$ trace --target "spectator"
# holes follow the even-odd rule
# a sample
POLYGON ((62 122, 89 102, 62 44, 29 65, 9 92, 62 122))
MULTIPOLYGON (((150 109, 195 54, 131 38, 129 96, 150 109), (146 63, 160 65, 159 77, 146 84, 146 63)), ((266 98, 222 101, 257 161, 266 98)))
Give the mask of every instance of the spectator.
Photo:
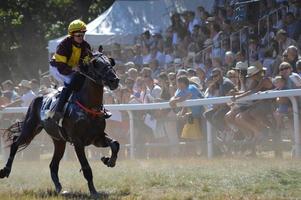
POLYGON ((174 13, 171 18, 171 26, 173 33, 172 43, 175 47, 176 46, 180 43, 180 41, 184 40, 184 38, 187 34, 187 29, 186 29, 184 24, 179 13, 174 13))
MULTIPOLYGON (((192 106, 194 107, 184 108, 177 114, 182 118, 184 118, 188 121, 184 127, 182 134, 182 138, 197 139, 201 138, 201 134, 200 119, 201 116, 203 111, 203 108, 199 106, 192 106), (193 131, 187 131, 188 127, 194 127, 193 131)), ((194 99, 203 98, 203 94, 193 85, 189 84, 189 79, 185 76, 179 76, 177 79, 177 86, 178 88, 174 95, 171 99, 169 103, 172 108, 176 108, 177 107, 177 103, 182 102, 189 99, 194 99)))
POLYGON ((144 67, 143 69, 142 67, 141 73, 141 77, 151 77, 153 72, 152 73, 152 69, 148 67, 144 67))
POLYGON ((20 98, 17 99, 11 103, 7 105, 5 105, 9 107, 13 106, 17 106, 28 107, 32 101, 36 96, 32 90, 31 89, 30 81, 26 80, 22 80, 19 84, 20 94, 20 98))
POLYGON ((30 82, 31 89, 34 93, 37 97, 38 96, 40 92, 40 85, 37 79, 32 79, 30 82))
POLYGON ((195 13, 196 12, 190 11, 187 13, 188 21, 189 21, 188 28, 188 29, 191 34, 193 33, 194 26, 199 25, 199 20, 196 18, 195 13))
MULTIPOLYGON (((268 133, 261 133, 269 128, 268 127, 266 120, 265 114, 272 112, 271 102, 270 104, 269 101, 259 100, 255 102, 252 102, 243 110, 236 117, 236 126, 242 130, 249 130, 254 138, 256 142, 261 142, 263 135, 268 133), (256 124, 256 127, 253 125, 256 124)), ((273 85, 270 79, 264 77, 263 71, 264 70, 254 66, 250 66, 248 69, 248 73, 246 77, 249 79, 252 88, 236 96, 234 96, 234 100, 238 99, 243 97, 260 91, 264 91, 273 89, 273 85)))
POLYGON ((266 68, 266 74, 264 74, 268 77, 271 77, 273 74, 274 69, 273 68, 275 60, 272 56, 272 52, 273 53, 271 48, 268 48, 264 50, 264 54, 263 67, 266 68))
POLYGON ((236 64, 235 61, 235 57, 233 53, 234 52, 228 51, 225 53, 225 71, 228 71, 234 68, 236 64))
POLYGON ((176 74, 174 72, 170 72, 168 75, 169 85, 169 92, 171 96, 173 96, 177 89, 176 82, 176 74))
POLYGON ((2 86, 3 91, 9 95, 9 100, 11 101, 15 101, 18 97, 19 99, 19 96, 16 90, 15 90, 13 82, 11 80, 7 80, 5 81, 1 84, 2 86))
POLYGON ((134 47, 134 56, 133 60, 134 64, 138 66, 138 69, 142 69, 141 68, 143 64, 143 62, 142 49, 141 44, 136 44, 134 47))
POLYGON ((286 85, 285 87, 289 89, 294 89, 301 88, 301 77, 297 74, 292 71, 293 70, 290 64, 286 62, 282 62, 279 66, 279 75, 281 75, 286 81, 286 85))
POLYGON ((158 77, 158 84, 161 88, 160 100, 161 99, 163 101, 169 101, 171 97, 171 95, 169 91, 169 86, 170 86, 168 77, 166 73, 165 72, 161 72, 159 76, 158 77))
POLYGON ((297 46, 297 45, 296 41, 288 37, 287 32, 285 30, 281 29, 277 32, 276 37, 276 38, 278 42, 279 50, 278 52, 281 54, 290 46, 297 46))
POLYGON ((153 61, 154 59, 158 61, 158 65, 163 66, 164 66, 165 62, 165 55, 163 54, 159 50, 156 46, 153 46, 151 49, 151 57, 149 63, 153 61))
POLYGON ((145 45, 144 47, 143 45, 142 54, 142 61, 143 65, 145 65, 149 64, 150 60, 151 60, 151 56, 150 49, 149 47, 145 45))
MULTIPOLYGON (((222 96, 227 96, 230 91, 235 90, 235 87, 231 80, 223 76, 222 70, 218 68, 214 68, 211 75, 212 81, 209 86, 208 88, 213 91, 209 91, 217 97, 222 96)), ((224 129, 225 131, 225 125, 224 118, 225 114, 229 111, 229 107, 225 104, 216 104, 218 105, 213 105, 209 110, 204 113, 204 117, 218 130, 216 131, 223 132, 224 129)))
POLYGON ((246 87, 245 88, 246 80, 247 70, 248 66, 246 62, 242 62, 240 61, 236 63, 236 65, 234 69, 236 72, 237 81, 234 82, 238 82, 238 90, 243 91, 244 91, 246 87))
MULTIPOLYGON (((274 131, 273 136, 274 134, 273 140, 275 152, 276 157, 282 157, 281 147, 279 149, 280 141, 282 141, 281 136, 281 130, 285 129, 284 128, 284 117, 287 116, 291 109, 289 99, 284 97, 279 97, 277 98, 276 99, 276 108, 274 112, 273 111, 273 116, 276 122, 275 130, 274 131)), ((286 80, 281 76, 277 76, 273 79, 273 83, 275 87, 275 90, 283 90, 287 89, 286 86, 286 80)))
POLYGON ((155 84, 153 79, 150 75, 149 77, 144 77, 144 83, 146 88, 145 89, 142 95, 143 97, 143 103, 151 103, 155 102, 155 99, 159 99, 162 91, 161 87, 159 85, 155 84))
POLYGON ((159 65, 159 61, 156 59, 152 59, 149 64, 149 66, 152 71, 151 77, 152 76, 154 78, 158 77, 161 72, 161 67, 159 65))
POLYGON ((206 75, 204 70, 202 69, 204 68, 198 67, 195 68, 196 72, 196 76, 199 78, 200 82, 200 88, 203 92, 205 89, 206 75))
MULTIPOLYGON (((196 86, 189 84, 189 79, 185 76, 179 76, 177 79, 177 86, 178 88, 173 97, 171 98, 170 103, 171 107, 175 108, 177 103, 184 101, 188 99, 197 99, 205 97, 203 95, 196 86)), ((202 108, 199 106, 193 106, 195 107, 191 107, 192 115, 195 118, 199 119, 201 116, 202 112, 202 108)))
POLYGON ((129 78, 133 80, 137 80, 136 79, 138 76, 138 70, 134 68, 129 68, 127 72, 128 78, 129 78))
POLYGON ((145 31, 142 35, 142 45, 145 47, 150 48, 153 42, 151 36, 150 31, 149 30, 145 31))
POLYGON ((3 93, 0 89, 0 107, 3 108, 8 104, 10 103, 10 98, 8 98, 9 96, 7 98, 7 94, 3 93))
POLYGON ((300 29, 301 23, 301 21, 296 19, 293 13, 289 12, 288 12, 285 17, 285 24, 288 37, 294 39, 296 41, 298 41, 299 38, 301 33, 301 27, 300 29))
POLYGON ((297 62, 299 58, 298 51, 297 47, 293 46, 289 46, 287 49, 287 60, 291 65, 293 69, 293 72, 296 72, 296 62, 297 62))
POLYGON ((237 74, 235 70, 229 70, 228 72, 227 70, 226 76, 230 81, 231 79, 231 81, 234 85, 236 90, 238 90, 239 86, 239 80, 237 74))
POLYGON ((120 103, 126 104, 130 102, 133 94, 134 94, 133 88, 134 86, 135 81, 134 80, 130 78, 126 78, 125 83, 125 87, 121 89, 120 99, 120 103))

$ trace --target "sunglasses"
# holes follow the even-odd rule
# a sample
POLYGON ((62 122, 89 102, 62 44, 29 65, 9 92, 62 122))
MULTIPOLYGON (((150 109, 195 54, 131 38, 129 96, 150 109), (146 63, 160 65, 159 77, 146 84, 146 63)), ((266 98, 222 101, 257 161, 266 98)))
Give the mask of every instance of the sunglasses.
POLYGON ((281 68, 280 71, 284 71, 285 70, 290 69, 290 67, 283 67, 285 68, 281 68))
POLYGON ((85 33, 74 33, 73 36, 76 37, 84 37, 85 33))
POLYGON ((216 74, 211 76, 212 78, 220 76, 218 75, 220 74, 216 74))

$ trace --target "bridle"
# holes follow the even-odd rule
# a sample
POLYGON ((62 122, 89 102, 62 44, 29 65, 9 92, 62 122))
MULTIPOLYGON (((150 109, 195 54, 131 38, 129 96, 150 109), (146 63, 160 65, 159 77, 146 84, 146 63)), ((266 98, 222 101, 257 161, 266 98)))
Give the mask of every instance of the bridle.
POLYGON ((85 73, 81 71, 79 71, 79 73, 87 78, 96 84, 98 84, 98 81, 97 81, 86 73, 85 73))

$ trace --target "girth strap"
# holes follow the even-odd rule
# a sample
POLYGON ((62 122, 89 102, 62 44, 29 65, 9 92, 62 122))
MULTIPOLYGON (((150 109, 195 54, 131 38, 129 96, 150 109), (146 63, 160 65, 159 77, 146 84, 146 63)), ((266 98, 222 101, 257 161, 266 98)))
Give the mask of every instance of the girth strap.
POLYGON ((83 110, 88 114, 92 116, 93 117, 103 117, 105 114, 103 110, 99 111, 96 111, 88 108, 83 105, 78 101, 78 100, 74 102, 83 110))

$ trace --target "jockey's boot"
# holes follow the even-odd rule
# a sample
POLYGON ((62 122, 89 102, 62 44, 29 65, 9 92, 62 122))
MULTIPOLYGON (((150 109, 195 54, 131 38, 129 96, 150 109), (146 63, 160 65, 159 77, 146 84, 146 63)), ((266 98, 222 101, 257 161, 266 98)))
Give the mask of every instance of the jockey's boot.
POLYGON ((112 113, 105 109, 104 110, 104 118, 107 119, 111 117, 112 115, 112 113))
POLYGON ((58 125, 60 121, 63 117, 63 109, 66 102, 69 98, 71 93, 69 90, 71 90, 67 87, 69 86, 65 87, 64 87, 59 97, 59 99, 55 109, 55 113, 53 117, 53 119, 58 125))

